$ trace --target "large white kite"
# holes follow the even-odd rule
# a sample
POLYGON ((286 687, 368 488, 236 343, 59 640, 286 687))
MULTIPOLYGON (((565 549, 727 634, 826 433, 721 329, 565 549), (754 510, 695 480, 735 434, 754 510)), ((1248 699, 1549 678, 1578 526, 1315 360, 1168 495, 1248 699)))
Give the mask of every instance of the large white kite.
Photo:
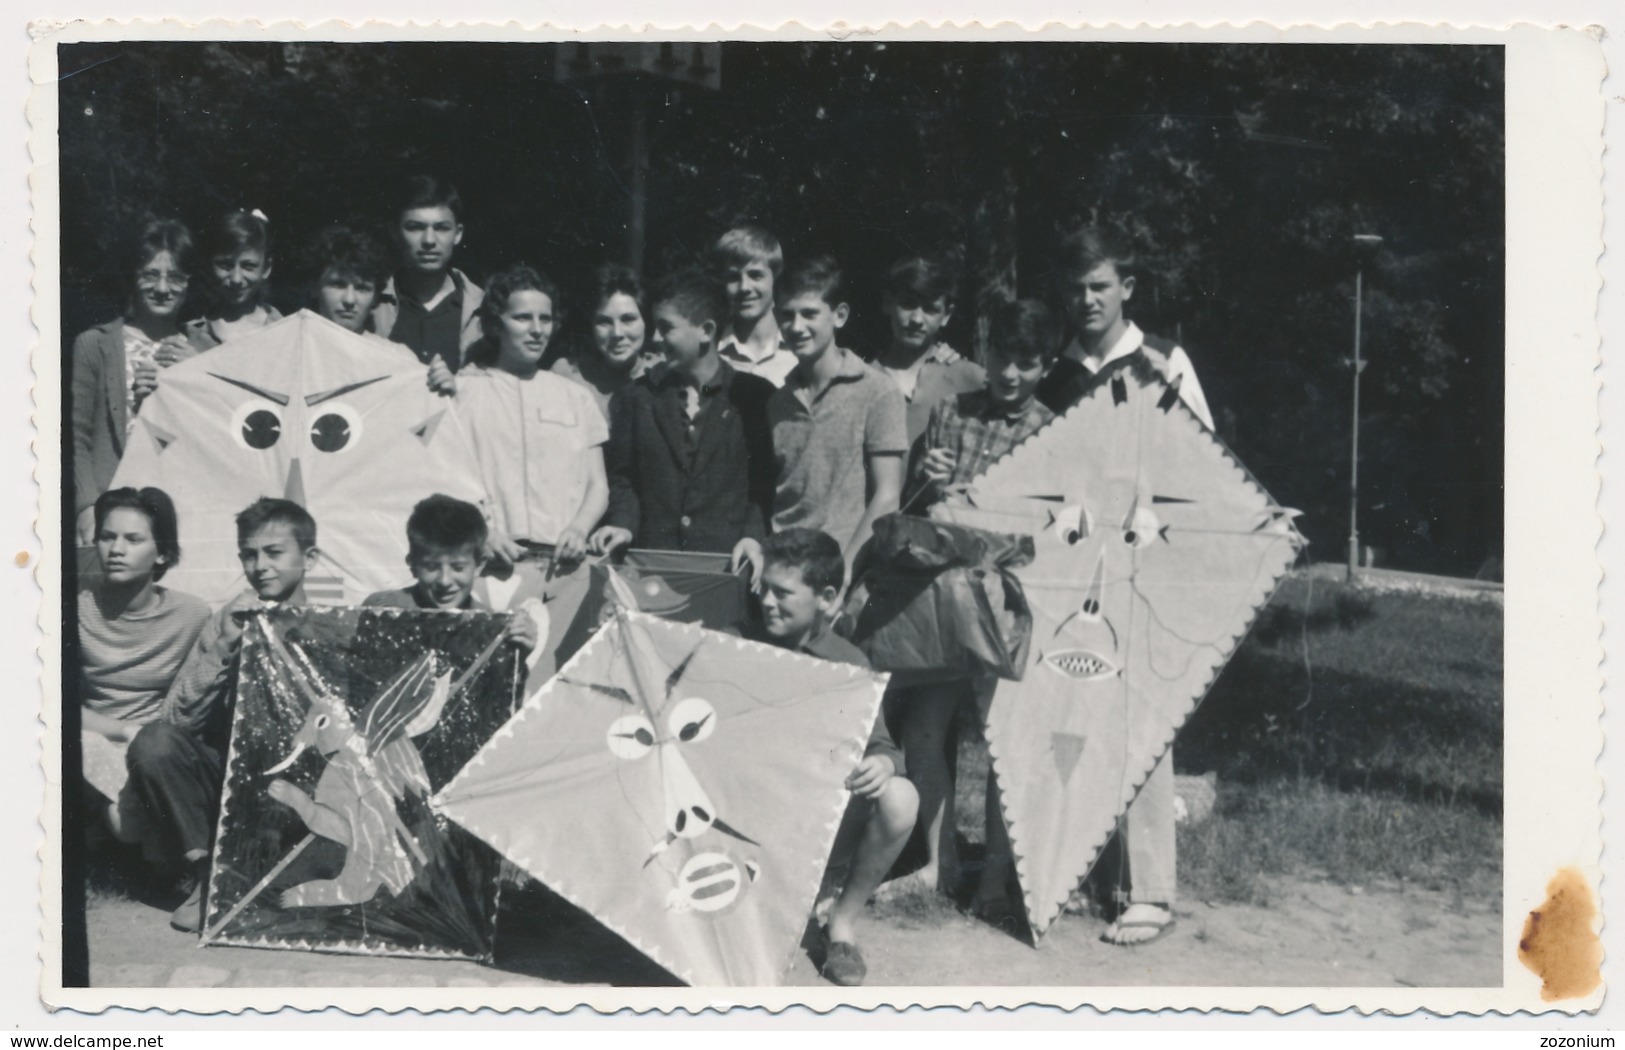
POLYGON ((950 520, 999 532, 1033 534, 1036 553, 1031 563, 1015 568, 1033 612, 1033 635, 1024 673, 1018 681, 999 680, 987 718, 986 733, 1030 926, 1036 939, 1047 930, 1078 881, 1091 869, 1128 805, 1204 695, 1296 554, 1300 540, 1291 520, 1159 376, 1124 370, 990 468, 970 489, 970 506, 942 505, 938 513, 950 520))
POLYGON ((369 593, 409 583, 405 522, 415 502, 436 492, 478 503, 486 499, 476 459, 452 399, 436 396, 427 387, 425 366, 381 340, 356 335, 306 310, 161 372, 159 389, 144 402, 113 486, 156 486, 171 494, 179 514, 183 560, 164 582, 218 605, 246 586, 236 556, 235 515, 260 496, 286 497, 304 505, 317 521, 322 558, 306 581, 312 602, 356 605, 369 593))

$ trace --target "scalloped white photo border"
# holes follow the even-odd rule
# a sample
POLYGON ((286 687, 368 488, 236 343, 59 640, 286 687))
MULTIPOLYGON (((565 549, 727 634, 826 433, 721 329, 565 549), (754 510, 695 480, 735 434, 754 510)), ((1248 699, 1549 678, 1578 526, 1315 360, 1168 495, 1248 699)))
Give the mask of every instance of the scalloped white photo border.
POLYGON ((336 1006, 346 1010, 530 1009, 667 1010, 760 1005, 768 1008, 948 1004, 1091 1006, 1098 1009, 1315 1010, 1397 1013, 1576 1012, 1598 1008, 1603 994, 1550 1004, 1540 999, 1540 981, 1516 960, 1516 943, 1526 915, 1544 900, 1548 880, 1561 869, 1576 868, 1599 891, 1602 876, 1599 585, 1598 303, 1602 241, 1603 48, 1587 30, 1522 26, 1501 30, 1405 25, 1278 28, 1257 22, 1237 27, 1126 28, 904 27, 860 31, 851 27, 664 31, 647 38, 967 40, 978 39, 1426 43, 1492 43, 1505 45, 1507 106, 1506 529, 1504 987, 1497 989, 1072 988, 486 989, 65 989, 60 986, 60 901, 57 871, 60 654, 59 448, 60 324, 58 301, 55 49, 57 42, 118 39, 527 40, 629 39, 624 28, 578 32, 495 24, 468 26, 218 23, 75 23, 33 27, 28 110, 31 159, 36 481, 44 495, 35 525, 42 551, 38 569, 43 738, 37 738, 46 784, 42 802, 40 995, 48 1006, 95 1012, 116 1006, 209 1012, 336 1006))

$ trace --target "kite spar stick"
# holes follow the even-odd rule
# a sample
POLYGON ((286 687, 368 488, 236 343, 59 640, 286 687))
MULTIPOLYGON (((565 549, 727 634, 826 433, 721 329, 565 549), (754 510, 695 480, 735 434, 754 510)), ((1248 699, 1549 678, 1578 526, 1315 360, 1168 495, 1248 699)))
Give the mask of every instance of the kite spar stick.
POLYGON ((213 926, 204 931, 199 943, 201 948, 207 941, 215 937, 250 903, 309 846, 316 837, 315 832, 310 832, 301 840, 246 894, 213 926))
MULTIPOLYGON (((200 947, 208 940, 213 938, 267 888, 269 884, 299 856, 317 836, 311 831, 302 839, 246 894, 216 923, 204 932, 200 940, 200 947)), ((499 632, 452 687, 447 700, 458 695, 473 678, 489 661, 506 638, 499 632)), ((266 632, 285 659, 292 663, 291 656, 265 623, 266 632)), ((309 696, 315 700, 304 680, 296 675, 309 696)))

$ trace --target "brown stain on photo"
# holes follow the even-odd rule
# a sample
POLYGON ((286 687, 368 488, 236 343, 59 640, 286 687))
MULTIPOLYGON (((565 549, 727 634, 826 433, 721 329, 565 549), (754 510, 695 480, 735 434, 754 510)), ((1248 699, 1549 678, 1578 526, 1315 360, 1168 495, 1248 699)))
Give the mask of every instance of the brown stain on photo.
POLYGON ((1518 946, 1519 960, 1542 980, 1542 999, 1549 1002, 1588 995, 1600 985, 1603 953, 1600 939, 1592 926, 1597 913, 1594 897, 1587 881, 1576 868, 1564 868, 1548 883, 1546 902, 1528 914, 1518 946))
POLYGON ((26 567, 29 561, 29 553, 26 551, 19 551, 14 558, 14 562, 19 568, 26 567))

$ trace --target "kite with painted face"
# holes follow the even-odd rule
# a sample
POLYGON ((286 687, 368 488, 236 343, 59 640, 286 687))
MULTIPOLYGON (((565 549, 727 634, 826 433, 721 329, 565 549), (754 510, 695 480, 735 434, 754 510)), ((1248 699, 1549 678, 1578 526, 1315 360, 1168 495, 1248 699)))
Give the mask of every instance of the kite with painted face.
POLYGON ((999 681, 987 716, 986 733, 1031 929, 1041 937, 1081 878, 1090 870, 1135 794, 1202 698, 1293 560, 1301 542, 1289 511, 1280 508, 1159 377, 1124 370, 989 469, 971 488, 968 505, 941 504, 933 513, 963 524, 1034 537, 1036 553, 1030 564, 1016 569, 1034 616, 1026 670, 1019 681, 999 681))
POLYGON ((802 937, 848 797, 844 782, 861 760, 887 677, 693 626, 619 611, 432 801, 437 809, 603 923, 660 965, 690 984, 712 986, 765 985, 781 980, 802 937))
POLYGON ((406 575, 405 522, 415 502, 437 492, 478 503, 486 499, 473 449, 452 401, 428 391, 424 366, 380 341, 356 335, 306 310, 164 371, 158 390, 144 402, 113 485, 158 486, 175 499, 185 557, 165 582, 218 605, 244 588, 237 552, 234 516, 260 496, 284 497, 304 505, 318 523, 321 558, 306 581, 307 596, 317 604, 357 604, 370 593, 400 586, 406 575))

